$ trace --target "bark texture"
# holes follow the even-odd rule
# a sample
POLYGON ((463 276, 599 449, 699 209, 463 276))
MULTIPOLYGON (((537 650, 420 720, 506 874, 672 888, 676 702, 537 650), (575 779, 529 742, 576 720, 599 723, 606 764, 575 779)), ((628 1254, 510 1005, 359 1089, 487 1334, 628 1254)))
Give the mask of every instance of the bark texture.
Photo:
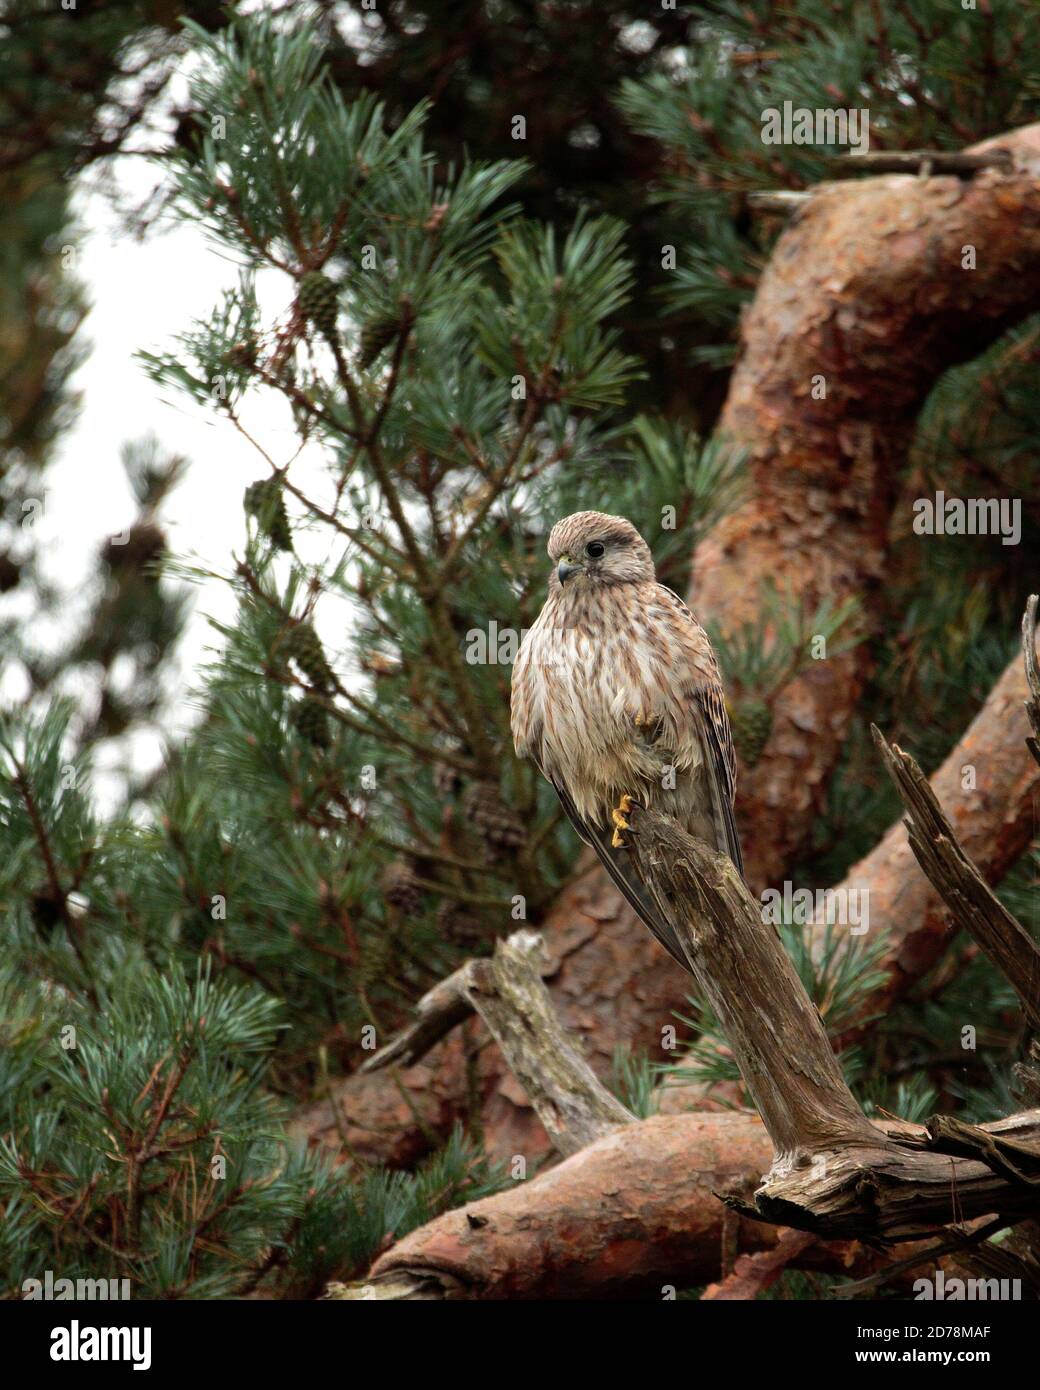
POLYGON ((724 1227, 729 1220, 737 1251, 774 1244, 776 1232, 727 1214, 714 1191, 749 1192, 770 1159, 771 1144, 758 1118, 742 1114, 651 1118, 608 1135, 531 1182, 450 1213, 412 1234, 375 1262, 370 1279, 398 1272, 446 1274, 470 1298, 574 1298, 656 1291, 718 1277, 724 1227))
MULTIPOLYGON (((364 1284, 338 1289, 334 1297, 516 1299, 640 1296, 655 1298, 727 1274, 741 1252, 774 1249, 785 1233, 779 1228, 743 1218, 719 1200, 717 1194, 748 1201, 770 1162, 773 1146, 759 1117, 740 1112, 651 1117, 610 1134, 530 1182, 449 1213, 409 1235, 378 1259, 364 1284)), ((883 1254, 855 1242, 826 1241, 785 1253, 785 1263, 859 1276, 933 1246, 896 1244, 883 1254)), ((1034 1143, 1040 1136, 1040 1111, 1031 1118, 1014 1118, 1034 1143)), ((885 1125, 886 1132, 924 1140, 925 1131, 919 1126, 885 1125)))
POLYGON ((719 1021, 744 1081, 771 1136, 775 1151, 772 1165, 748 1208, 770 1221, 833 1237, 888 1241, 915 1235, 964 1217, 1035 1212, 1040 1201, 1040 1147, 1021 1137, 1036 1128, 1036 1111, 983 1128, 941 1116, 929 1123, 926 1142, 891 1134, 867 1120, 845 1083, 821 1020, 772 926, 728 857, 692 838, 674 821, 658 812, 635 810, 629 814, 631 844, 642 878, 674 928, 704 998, 719 1021))
MULTIPOLYGON (((896 478, 920 407, 937 377, 957 360, 968 360, 1040 302, 1040 128, 1034 124, 980 148, 1007 148, 1014 164, 1009 173, 987 168, 967 183, 952 175, 924 179, 895 175, 818 188, 779 240, 743 325, 741 353, 718 430, 750 451, 752 486, 744 503, 719 523, 694 555, 691 599, 697 614, 729 630, 754 617, 760 586, 775 577, 812 606, 822 598, 870 594, 883 573, 896 478), (967 245, 977 248, 979 270, 961 269, 967 245), (822 378, 827 396, 814 400, 811 388, 822 378)), ((820 664, 791 683, 774 704, 773 732, 757 765, 740 778, 738 811, 750 881, 755 889, 782 878, 817 813, 867 670, 869 652, 862 647, 820 664)))
POLYGON ((969 931, 998 970, 1010 982, 1018 995, 1027 1023, 1032 1030, 1040 1030, 1040 947, 993 893, 959 843, 932 790, 916 762, 898 746, 890 747, 876 728, 872 733, 908 812, 906 823, 911 849, 929 882, 940 896, 956 925, 969 931))

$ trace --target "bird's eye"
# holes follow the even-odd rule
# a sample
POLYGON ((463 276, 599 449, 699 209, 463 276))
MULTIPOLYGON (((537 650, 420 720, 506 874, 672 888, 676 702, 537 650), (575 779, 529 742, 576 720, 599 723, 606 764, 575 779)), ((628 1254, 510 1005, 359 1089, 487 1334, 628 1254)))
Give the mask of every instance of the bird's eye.
POLYGON ((605 546, 600 542, 594 541, 587 544, 585 548, 586 555, 590 558, 599 558, 604 554, 605 546))

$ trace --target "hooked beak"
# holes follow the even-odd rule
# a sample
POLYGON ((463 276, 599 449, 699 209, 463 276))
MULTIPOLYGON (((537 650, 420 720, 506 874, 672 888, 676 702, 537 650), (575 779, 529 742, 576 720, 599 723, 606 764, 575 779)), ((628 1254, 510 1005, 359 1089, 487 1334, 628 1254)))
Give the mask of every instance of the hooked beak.
POLYGON ((573 563, 570 558, 565 556, 559 562, 557 568, 557 574, 561 585, 566 583, 569 576, 582 570, 584 567, 580 564, 573 563))

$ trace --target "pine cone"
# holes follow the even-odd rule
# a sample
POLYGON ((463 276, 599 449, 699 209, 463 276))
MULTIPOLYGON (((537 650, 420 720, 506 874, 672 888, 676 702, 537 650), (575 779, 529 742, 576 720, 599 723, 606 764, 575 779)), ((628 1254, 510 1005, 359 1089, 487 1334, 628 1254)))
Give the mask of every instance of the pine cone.
POLYGON ((487 933, 480 919, 471 908, 450 900, 444 900, 437 911, 437 927, 439 935, 444 939, 463 946, 471 946, 486 939, 487 933))
POLYGON ((21 569, 20 565, 13 561, 7 554, 0 555, 0 592, 6 592, 17 585, 20 581, 21 569))
POLYGON ((311 695, 305 695, 302 699, 296 702, 293 706, 290 718, 293 725, 306 740, 316 747, 326 749, 331 743, 327 712, 319 699, 311 695))
POLYGON ((730 715, 734 743, 737 751, 748 767, 754 767, 761 755, 772 728, 772 713, 769 706, 759 699, 747 698, 738 702, 730 715))
POLYGON ((279 550, 292 551, 292 537, 285 506, 282 488, 274 479, 264 479, 253 483, 245 491, 243 502, 246 513, 255 517, 261 530, 279 550))
POLYGON ((294 660, 314 687, 323 691, 330 689, 333 684, 333 675, 320 641, 312 625, 308 622, 300 622, 293 625, 282 639, 281 652, 285 658, 294 660))
POLYGON ((467 790, 463 799, 464 810, 491 850, 514 850, 526 842, 526 827, 516 812, 504 802, 496 785, 489 782, 473 783, 467 790))
POLYGON ((166 545, 164 533, 157 525, 145 522, 132 526, 124 542, 120 543, 114 538, 110 539, 105 548, 105 558, 112 571, 139 570, 158 559, 163 554, 166 545))
POLYGON ((380 316, 362 325, 360 337, 360 365, 364 370, 370 368, 379 356, 394 340, 401 328, 399 320, 392 316, 380 316))
POLYGON ((297 302, 300 313, 331 341, 337 339, 338 291, 333 282, 320 271, 310 271, 302 277, 298 285, 297 302))
POLYGON ((389 864, 382 875, 381 886, 385 901, 409 918, 415 916, 420 912, 421 902, 421 891, 412 863, 404 858, 397 858, 389 864))

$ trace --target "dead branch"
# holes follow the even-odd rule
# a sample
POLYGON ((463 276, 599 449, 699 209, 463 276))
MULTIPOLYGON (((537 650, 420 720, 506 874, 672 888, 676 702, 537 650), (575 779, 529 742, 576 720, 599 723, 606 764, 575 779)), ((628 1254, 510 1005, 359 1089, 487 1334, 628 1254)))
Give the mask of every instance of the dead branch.
POLYGON ((983 152, 926 150, 892 151, 876 151, 858 155, 835 155, 829 161, 832 175, 837 178, 855 178, 862 174, 876 175, 894 173, 913 174, 920 173, 943 174, 970 177, 984 169, 995 169, 1008 173, 1013 169, 1013 156, 1009 149, 998 146, 983 152))
POLYGON ((463 970, 462 992, 490 1030, 509 1069, 523 1087, 555 1148, 565 1156, 576 1152, 619 1125, 626 1125, 635 1118, 600 1082, 561 1025, 533 961, 542 949, 541 937, 533 931, 519 931, 497 944, 493 958, 473 961, 463 970))
MULTIPOLYGON (((1021 659, 1011 661, 974 720, 928 784, 959 845, 989 883, 998 882, 1031 842, 1035 827, 1034 801, 1040 790, 1040 768, 1022 751, 1027 729, 1021 710, 1027 691, 1021 659), (964 768, 975 768, 975 789, 965 791, 964 768)), ((872 1015, 885 1010, 934 965, 950 941, 951 929, 947 905, 922 873, 911 848, 905 823, 899 818, 870 853, 848 871, 841 887, 868 891, 872 932, 878 928, 886 934, 886 950, 882 963, 888 979, 879 993, 865 1003, 865 1014, 872 1015)))
POLYGON ((742 1075, 776 1148, 773 1163, 744 1214, 832 1237, 887 1241, 914 1236, 954 1220, 995 1213, 1028 1213, 1040 1209, 1040 1147, 1022 1143, 1018 1135, 968 1126, 955 1131, 961 1152, 973 1157, 949 1157, 953 1138, 944 1118, 938 1116, 923 1143, 894 1136, 867 1121, 843 1079, 821 1021, 772 927, 728 857, 691 838, 670 817, 644 810, 632 812, 633 852, 661 910, 669 912, 703 996, 718 1017, 742 1075))
POLYGON ((411 1066, 425 1056, 430 1049, 473 1012, 473 1007, 464 990, 464 977, 471 961, 434 986, 415 1005, 415 1020, 364 1062, 358 1070, 361 1075, 373 1074, 393 1065, 411 1066))
POLYGON ((1040 948, 1013 915, 1002 905, 969 858, 965 855, 929 784, 915 760, 897 746, 890 746, 876 727, 871 726, 874 739, 908 813, 905 823, 911 848, 926 877, 940 895, 956 923, 969 933, 1017 992, 1026 1018, 1033 1029, 1040 1029, 1040 948))
POLYGON ((779 1173, 810 1164, 815 1154, 842 1146, 878 1147, 884 1138, 871 1126, 846 1085, 816 1007, 811 1003, 775 928, 762 922, 762 909, 727 856, 714 853, 694 840, 674 820, 655 811, 633 811, 633 855, 662 912, 675 925, 703 998, 714 1011, 776 1150, 774 1169, 779 1173))

